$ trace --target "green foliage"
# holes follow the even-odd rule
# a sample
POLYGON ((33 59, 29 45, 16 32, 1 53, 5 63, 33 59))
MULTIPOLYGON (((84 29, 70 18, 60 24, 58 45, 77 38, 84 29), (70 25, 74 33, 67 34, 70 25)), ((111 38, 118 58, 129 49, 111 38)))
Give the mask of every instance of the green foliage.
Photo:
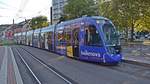
POLYGON ((32 18, 31 23, 30 22, 31 27, 33 30, 36 29, 48 26, 48 21, 46 16, 40 16, 32 18))
POLYGON ((66 6, 65 4, 64 10, 63 19, 71 19, 80 17, 84 15, 90 15, 88 16, 92 15, 96 15, 97 13, 96 8, 97 10, 96 4, 95 6, 94 0, 68 0, 68 4, 66 6))
POLYGON ((150 0, 111 0, 104 2, 102 1, 104 0, 98 0, 100 1, 99 5, 100 15, 110 18, 115 24, 119 28, 121 29, 119 30, 123 30, 128 31, 130 29, 132 34, 135 31, 133 30, 140 31, 150 31, 150 19, 149 21, 150 17, 150 0))
POLYGON ((143 32, 147 31, 150 32, 150 17, 144 16, 146 17, 141 17, 141 19, 137 20, 136 23, 136 29, 135 30, 140 32, 144 31, 143 32))

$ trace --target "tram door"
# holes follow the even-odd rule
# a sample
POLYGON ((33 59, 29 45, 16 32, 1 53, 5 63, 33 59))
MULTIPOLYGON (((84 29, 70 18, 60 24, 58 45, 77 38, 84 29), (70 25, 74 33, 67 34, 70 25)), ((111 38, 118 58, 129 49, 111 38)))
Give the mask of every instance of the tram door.
POLYGON ((45 49, 45 34, 43 33, 41 33, 40 38, 40 48, 45 49))
POLYGON ((75 25, 68 25, 70 26, 66 26, 65 31, 65 35, 66 45, 66 49, 67 53, 66 53, 68 57, 73 57, 78 58, 79 56, 79 33, 80 27, 79 27, 75 25))
POLYGON ((72 37, 73 41, 72 46, 73 44, 73 56, 77 57, 78 59, 79 55, 79 32, 80 28, 74 28, 72 32, 72 37))
POLYGON ((52 41, 52 37, 53 33, 52 31, 48 32, 47 31, 45 38, 45 43, 46 49, 51 50, 49 51, 53 51, 52 41))
POLYGON ((72 40, 72 30, 70 25, 66 26, 65 27, 65 33, 66 47, 66 53, 68 57, 73 57, 73 53, 72 40))

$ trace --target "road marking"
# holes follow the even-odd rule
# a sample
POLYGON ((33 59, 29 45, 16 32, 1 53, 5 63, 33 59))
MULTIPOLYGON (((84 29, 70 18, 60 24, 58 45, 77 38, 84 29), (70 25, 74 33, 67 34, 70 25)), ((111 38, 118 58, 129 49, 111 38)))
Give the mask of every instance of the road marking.
POLYGON ((7 60, 8 56, 7 58, 8 52, 7 47, 5 47, 5 53, 2 64, 0 72, 0 80, 1 84, 7 84, 7 64, 8 58, 7 60))
MULTIPOLYGON (((47 66, 47 65, 43 63, 38 59, 32 55, 30 54, 32 57, 34 59, 45 67, 51 71, 55 74, 62 79, 68 83, 66 84, 72 84, 72 82, 67 79, 55 71, 51 68, 47 66)), ((26 52, 27 52, 27 51, 26 50, 26 52)), ((29 53, 29 52, 28 51, 28 53, 29 53)), ((52 66, 52 65, 51 64, 51 66, 52 66)))
POLYGON ((37 81, 38 84, 43 84, 41 82, 36 76, 29 66, 21 55, 19 51, 16 49, 17 52, 23 62, 26 66, 33 76, 37 81))
POLYGON ((3 62, 5 50, 5 47, 0 46, 0 54, 1 52, 0 59, 0 70, 3 62), (2 55, 2 53, 3 53, 3 54, 2 55))
MULTIPOLYGON (((41 61, 38 58, 35 57, 31 53, 25 49, 21 47, 25 51, 32 56, 33 59, 35 59, 36 61, 43 65, 45 68, 49 69, 51 71, 56 75, 61 78, 61 79, 68 83, 67 84, 74 84, 72 82, 65 77, 62 76, 61 74, 58 73, 43 62, 41 61)), ((53 66, 51 64, 48 65, 53 66)), ((18 51, 17 51, 18 52, 18 51)), ((19 54, 19 53, 18 53, 19 54)))
POLYGON ((9 49, 11 53, 12 60, 15 74, 16 78, 16 80, 17 84, 23 84, 23 82, 18 68, 16 61, 14 57, 14 55, 11 48, 9 48, 9 49))

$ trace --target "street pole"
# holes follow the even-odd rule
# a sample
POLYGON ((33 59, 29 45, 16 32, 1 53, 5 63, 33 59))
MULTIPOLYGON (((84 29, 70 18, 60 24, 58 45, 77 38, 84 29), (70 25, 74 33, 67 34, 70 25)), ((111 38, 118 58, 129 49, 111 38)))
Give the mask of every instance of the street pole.
POLYGON ((14 18, 13 20, 13 26, 14 24, 14 18))
POLYGON ((13 30, 12 36, 13 34, 12 38, 14 39, 14 32, 15 34, 14 26, 15 22, 13 17, 13 22, 12 29, 13 27, 12 32, 13 30))
POLYGON ((53 11, 51 6, 50 9, 50 25, 54 24, 53 23, 52 19, 53 21, 53 14, 52 16, 53 11))

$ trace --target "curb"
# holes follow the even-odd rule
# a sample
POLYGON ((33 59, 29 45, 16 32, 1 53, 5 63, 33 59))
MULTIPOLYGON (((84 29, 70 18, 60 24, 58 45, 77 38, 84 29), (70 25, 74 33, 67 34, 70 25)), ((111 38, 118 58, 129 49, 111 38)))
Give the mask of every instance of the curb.
POLYGON ((11 56, 12 60, 15 74, 15 76, 17 84, 23 84, 23 81, 21 75, 19 71, 19 68, 16 62, 16 60, 14 56, 14 51, 13 53, 12 48, 9 48, 10 50, 11 55, 12 57, 11 56))
POLYGON ((122 59, 122 62, 133 64, 142 66, 149 67, 150 67, 150 64, 148 63, 141 62, 134 60, 122 59))

